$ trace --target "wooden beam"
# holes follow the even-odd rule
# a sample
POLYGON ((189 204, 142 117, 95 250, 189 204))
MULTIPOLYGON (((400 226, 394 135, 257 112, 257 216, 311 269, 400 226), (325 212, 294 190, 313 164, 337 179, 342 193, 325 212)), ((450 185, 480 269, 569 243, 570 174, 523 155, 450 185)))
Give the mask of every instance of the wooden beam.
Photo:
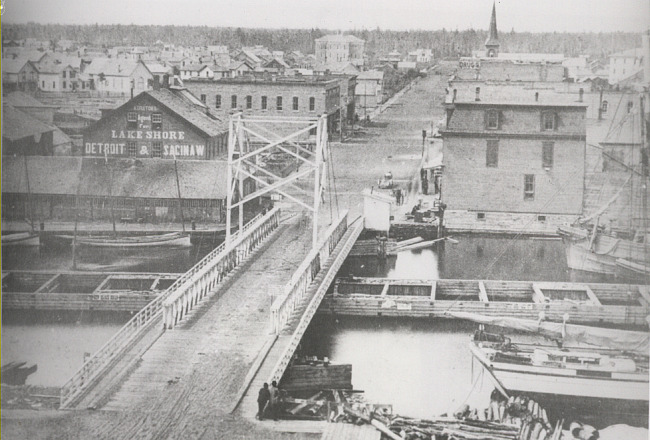
POLYGON ((545 301, 546 298, 538 284, 539 283, 533 283, 532 287, 533 289, 532 299, 534 303, 543 304, 547 301, 545 301))
POLYGON ((437 282, 435 281, 434 280, 431 284, 431 290, 430 299, 432 302, 436 300, 436 294, 437 282))
POLYGON ((47 281, 38 288, 34 293, 40 293, 53 284, 56 279, 61 275, 59 274, 57 274, 53 276, 47 281))
POLYGON ((642 299, 650 306, 650 288, 649 286, 645 286, 639 285, 638 288, 639 293, 642 299))
POLYGON ((390 287, 390 283, 388 282, 386 282, 382 290, 381 295, 383 297, 387 296, 388 291, 390 287))
POLYGON ((594 304, 594 305, 601 306, 603 306, 602 305, 598 298, 594 293, 589 286, 585 285, 584 287, 587 295, 594 304))

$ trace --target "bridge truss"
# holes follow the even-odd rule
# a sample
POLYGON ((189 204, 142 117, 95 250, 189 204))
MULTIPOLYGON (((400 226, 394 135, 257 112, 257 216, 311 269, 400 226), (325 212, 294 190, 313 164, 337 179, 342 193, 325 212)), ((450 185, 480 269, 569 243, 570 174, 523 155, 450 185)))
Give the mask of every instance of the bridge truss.
POLYGON ((244 205, 268 193, 277 193, 311 212, 313 221, 312 246, 316 246, 319 213, 327 172, 328 143, 327 120, 326 114, 320 117, 297 117, 291 118, 244 116, 241 112, 231 116, 229 126, 227 181, 226 242, 231 241, 232 214, 237 209, 240 231, 244 224, 244 205), (296 168, 287 175, 268 166, 278 156, 291 159, 296 168), (310 185, 306 188, 296 185, 299 178, 311 180, 310 185), (252 187, 244 183, 249 178, 255 183, 252 187))

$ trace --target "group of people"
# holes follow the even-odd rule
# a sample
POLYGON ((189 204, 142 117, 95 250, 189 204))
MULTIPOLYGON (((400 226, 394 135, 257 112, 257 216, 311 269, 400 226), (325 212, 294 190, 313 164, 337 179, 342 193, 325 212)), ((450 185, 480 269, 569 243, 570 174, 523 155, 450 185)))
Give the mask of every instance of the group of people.
POLYGON ((260 420, 264 420, 265 413, 268 413, 269 417, 276 421, 278 420, 279 406, 279 391, 276 381, 272 381, 270 388, 268 383, 264 383, 262 388, 260 388, 257 401, 258 403, 258 411, 256 418, 260 420))

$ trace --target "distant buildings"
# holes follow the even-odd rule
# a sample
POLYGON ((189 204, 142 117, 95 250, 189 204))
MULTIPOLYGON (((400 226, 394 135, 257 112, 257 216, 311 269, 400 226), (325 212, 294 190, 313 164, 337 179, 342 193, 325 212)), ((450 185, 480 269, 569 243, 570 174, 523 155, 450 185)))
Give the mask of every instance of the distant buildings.
POLYGON ((144 91, 153 89, 153 75, 146 66, 143 61, 123 60, 119 60, 103 58, 95 58, 85 69, 83 73, 83 80, 88 82, 90 89, 109 93, 134 96, 144 91))
POLYGON ((366 113, 370 112, 380 105, 383 101, 384 85, 384 72, 380 70, 371 70, 358 73, 355 93, 355 97, 356 107, 361 116, 365 116, 366 113))
POLYGON ((610 55, 609 60, 609 83, 613 85, 618 83, 631 77, 638 74, 643 71, 643 52, 642 48, 635 48, 620 52, 610 55))
POLYGON ((585 115, 587 105, 574 95, 555 94, 552 90, 539 91, 510 87, 484 87, 474 89, 450 90, 446 102, 446 126, 442 129, 444 173, 442 187, 442 201, 448 205, 444 220, 448 228, 457 229, 513 231, 519 225, 531 224, 552 232, 556 226, 582 213, 585 167, 586 131, 585 115))
POLYGON ((315 40, 315 51, 316 61, 324 64, 332 62, 350 62, 356 66, 362 66, 364 63, 364 53, 365 41, 352 35, 335 34, 322 37, 315 40))

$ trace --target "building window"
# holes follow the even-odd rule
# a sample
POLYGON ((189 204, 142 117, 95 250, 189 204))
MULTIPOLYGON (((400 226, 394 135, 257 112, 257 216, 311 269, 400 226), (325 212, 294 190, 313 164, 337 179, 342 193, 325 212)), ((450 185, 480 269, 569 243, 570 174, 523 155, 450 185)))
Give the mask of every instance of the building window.
POLYGON ((309 100, 309 111, 315 111, 315 97, 310 97, 309 100))
POLYGON ((531 174, 527 174, 525 175, 524 176, 524 200, 534 200, 535 184, 535 176, 531 174))
POLYGON ((549 169, 553 167, 554 151, 554 142, 542 142, 542 165, 544 169, 549 169))
POLYGON ((542 114, 542 130, 545 131, 551 131, 556 129, 556 114, 552 112, 546 112, 542 114))
POLYGON ((222 100, 221 95, 216 95, 215 100, 215 106, 217 109, 221 108, 222 103, 221 100, 222 100))
POLYGON ((267 110, 267 96, 262 96, 261 99, 261 109, 263 110, 267 110))
POLYGON ((65 89, 67 88, 67 83, 68 82, 64 81, 62 83, 62 88, 65 89))
POLYGON ((130 157, 136 157, 137 153, 137 147, 135 142, 128 142, 127 145, 127 152, 130 157))
POLYGON ((634 106, 634 105, 633 101, 629 101, 627 104, 627 113, 630 113, 634 106))
POLYGON ((499 127, 499 112, 496 110, 489 110, 488 109, 486 118, 487 120, 486 125, 487 129, 498 129, 499 127))
POLYGON ((152 156, 156 158, 161 158, 162 156, 162 143, 160 142, 154 142, 152 145, 152 156))
POLYGON ((606 113, 608 109, 608 101, 604 100, 601 105, 601 111, 602 113, 606 113))
POLYGON ((201 94, 200 97, 201 102, 206 103, 207 99, 206 95, 205 94, 201 94))
POLYGON ((127 129, 136 129, 137 127, 137 113, 135 112, 128 112, 127 115, 127 129))
POLYGON ((537 221, 542 223, 546 221, 546 216, 544 215, 538 215, 537 217, 537 221))
POLYGON ((299 109, 299 98, 297 97, 293 97, 292 107, 293 111, 298 111, 299 109))
POLYGON ((248 109, 252 109, 252 97, 253 96, 249 95, 247 96, 246 97, 246 108, 248 109))
POLYGON ((56 83, 54 80, 52 84, 53 89, 57 88, 56 87, 56 83))
POLYGON ((485 213, 483 212, 478 212, 477 215, 477 220, 485 220, 485 213))
POLYGON ((231 98, 231 108, 233 109, 237 108, 237 97, 236 95, 232 95, 231 98))
POLYGON ((69 73, 69 77, 70 79, 74 79, 76 76, 76 72, 74 71, 70 71, 69 73))
POLYGON ((152 113, 151 119, 152 121, 152 129, 158 131, 162 130, 162 113, 152 113))
POLYGON ((279 111, 281 111, 283 107, 282 96, 277 96, 276 101, 276 109, 279 111))
POLYGON ((45 81, 42 81, 42 87, 44 90, 45 86, 45 81))
POLYGON ((498 155, 499 141, 495 139, 487 139, 486 158, 486 167, 498 167, 498 155))

